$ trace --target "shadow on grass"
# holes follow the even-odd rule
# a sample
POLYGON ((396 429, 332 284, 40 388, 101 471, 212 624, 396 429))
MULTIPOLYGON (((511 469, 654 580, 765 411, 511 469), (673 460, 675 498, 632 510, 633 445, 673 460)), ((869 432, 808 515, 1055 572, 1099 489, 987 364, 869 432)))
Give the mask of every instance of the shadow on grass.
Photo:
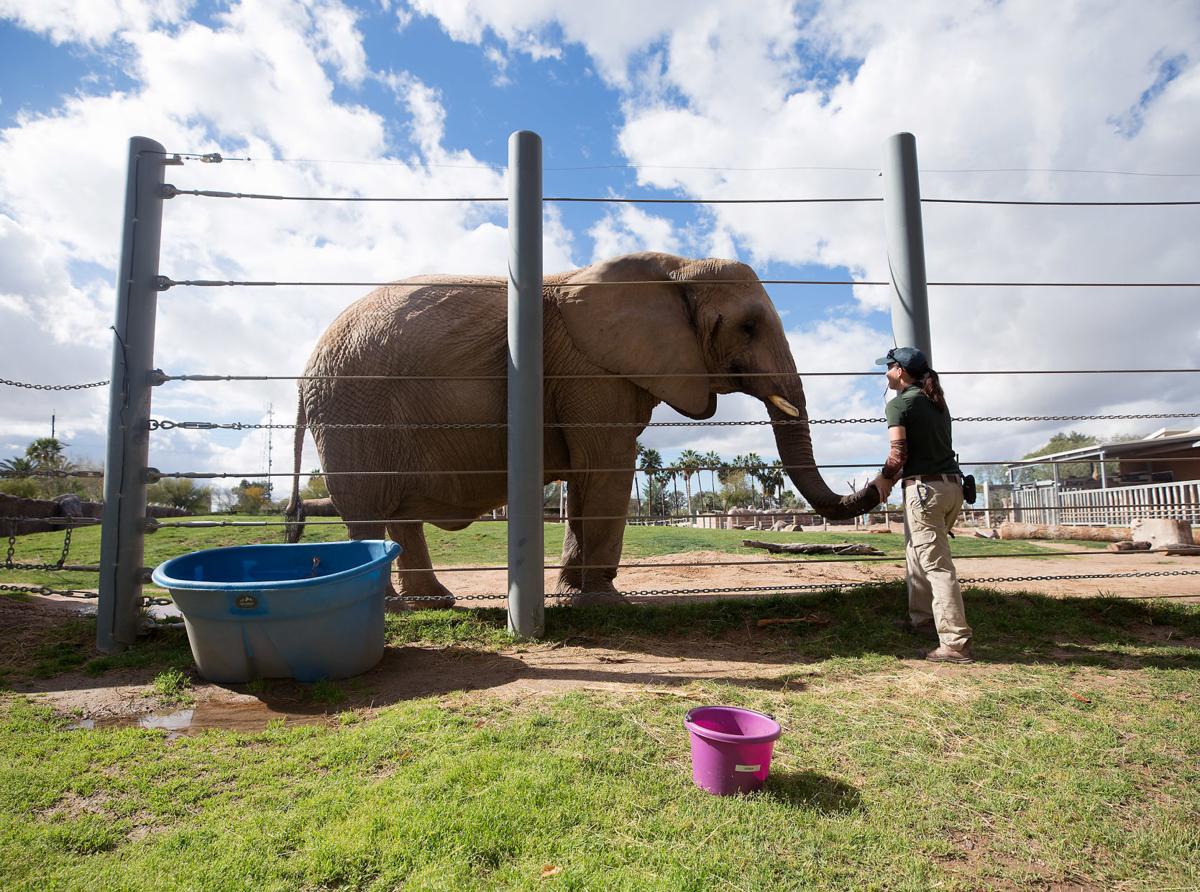
MULTIPOLYGON (((841 592, 740 599, 665 603, 646 601, 628 607, 546 608, 544 640, 568 645, 614 648, 666 657, 702 657, 786 664, 879 655, 913 659, 932 646, 898 628, 907 617, 904 584, 898 582, 841 592)), ((986 663, 1064 663, 1122 669, 1159 668, 1200 669, 1200 609, 1196 605, 1128 600, 1114 597, 1056 598, 1034 593, 1014 593, 969 587, 964 594, 967 616, 974 630, 977 657, 986 663)), ((389 618, 389 634, 394 643, 423 641, 492 644, 507 622, 504 609, 420 612, 389 618)))
POLYGON ((780 799, 795 807, 807 809, 822 815, 845 814, 862 810, 863 804, 858 789, 837 779, 815 772, 772 771, 769 775, 764 790, 775 798, 780 799))
MULTIPOLYGON (((665 658, 696 658, 786 666, 843 658, 918 658, 929 645, 898 628, 906 614, 903 582, 849 591, 727 600, 641 603, 627 607, 547 608, 545 638, 536 647, 558 644, 630 652, 665 658)), ((1147 668, 1200 670, 1200 607, 1175 603, 1135 601, 1104 597, 1059 599, 1037 594, 968 589, 965 598, 968 618, 974 628, 977 658, 987 664, 1056 664, 1132 670, 1147 668)), ((378 705, 418 696, 499 686, 519 677, 552 681, 679 685, 694 678, 685 667, 608 667, 603 655, 590 665, 533 666, 496 652, 513 645, 506 633, 506 613, 499 608, 390 614, 387 619, 388 649, 383 661, 371 672, 347 683, 345 706, 378 705)), ((179 627, 160 627, 124 653, 102 657, 94 649, 95 620, 75 617, 62 623, 0 628, 0 679, 8 690, 48 690, 149 683, 162 669, 191 666, 187 637, 179 627)), ((308 692, 287 685, 259 694, 267 706, 323 712, 330 704, 314 702, 308 692)), ((774 689, 792 681, 782 678, 718 678, 703 673, 703 680, 774 689)))

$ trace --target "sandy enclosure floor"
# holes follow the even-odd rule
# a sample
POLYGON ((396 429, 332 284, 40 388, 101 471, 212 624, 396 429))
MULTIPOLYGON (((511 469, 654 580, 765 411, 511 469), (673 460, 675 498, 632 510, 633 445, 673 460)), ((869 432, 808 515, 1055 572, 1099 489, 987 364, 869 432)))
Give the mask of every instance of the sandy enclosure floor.
MULTIPOLYGON (((905 578, 904 561, 819 561, 798 559, 791 563, 776 558, 743 556, 720 552, 698 551, 623 561, 615 583, 622 592, 662 590, 753 587, 899 580, 905 578), (695 564, 757 560, 765 563, 736 566, 699 566, 695 564)), ((958 558, 956 568, 965 585, 982 578, 1153 572, 1200 569, 1200 558, 1141 553, 1113 553, 1100 549, 1083 556, 1044 557, 1033 560, 1022 558, 958 558)), ((1200 601, 1200 575, 1072 580, 1045 580, 1005 583, 984 583, 987 587, 1008 591, 1033 591, 1057 596, 1182 597, 1182 601, 1200 601)), ((458 596, 473 596, 500 593, 507 589, 506 571, 444 572, 438 578, 458 596)), ((1052 551, 1073 552, 1084 550, 1070 543, 1040 541, 1036 544, 1052 551)), ((763 592, 733 593, 702 597, 759 597, 763 592)), ((463 602, 472 606, 503 606, 503 600, 463 602)), ((546 572, 546 592, 553 591, 557 573, 546 572)))
MULTIPOLYGON (((30 695, 88 727, 139 725, 164 729, 170 736, 212 728, 257 730, 276 720, 335 723, 337 713, 349 709, 369 714, 394 702, 425 696, 497 697, 516 702, 571 690, 626 691, 684 697, 684 687, 695 680, 751 685, 803 687, 788 675, 797 668, 791 651, 767 631, 751 627, 721 640, 651 640, 594 642, 573 639, 563 643, 519 645, 495 653, 466 647, 408 646, 388 649, 382 662, 368 673, 338 684, 346 698, 337 704, 313 702, 310 686, 276 681, 253 693, 244 685, 212 685, 197 679, 191 690, 195 703, 185 707, 165 705, 155 697, 152 670, 121 670, 97 677, 74 673, 13 685, 14 692, 30 695)), ((726 553, 694 552, 628 561, 616 579, 621 590, 720 588, 903 579, 903 562, 770 562, 739 566, 695 566, 700 563, 743 559, 726 553)), ((1037 559, 997 558, 959 560, 958 569, 964 579, 1003 576, 1040 576, 1200 569, 1200 559, 1097 551, 1086 556, 1037 559)), ((1067 596, 1171 597, 1187 602, 1200 602, 1200 576, 987 583, 990 587, 1067 596)), ((28 604, 0 599, 0 646, 30 649, 46 628, 78 616, 77 608, 43 599, 28 604)), ((443 574, 443 581, 459 595, 494 594, 506 586, 505 571, 443 574)), ((924 678, 960 671, 987 672, 987 664, 953 668, 923 663, 915 646, 904 671, 924 678)), ((823 618, 798 609, 797 616, 821 635, 823 618)), ((1060 543, 1038 543, 1061 552, 1078 548, 1060 543)), ((462 602, 471 606, 503 606, 498 600, 462 602)), ((752 593, 677 597, 754 597, 752 593)), ((553 573, 547 573, 548 591, 553 583, 553 573)))

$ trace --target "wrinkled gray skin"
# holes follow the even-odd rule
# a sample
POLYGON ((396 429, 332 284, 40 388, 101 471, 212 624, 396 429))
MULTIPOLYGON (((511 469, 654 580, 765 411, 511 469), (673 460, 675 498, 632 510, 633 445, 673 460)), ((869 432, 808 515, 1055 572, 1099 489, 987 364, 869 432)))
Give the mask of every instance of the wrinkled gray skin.
MULTIPOLYGON (((636 441, 659 401, 696 420, 713 416, 718 393, 745 392, 763 401, 772 420, 806 419, 805 398, 778 314, 751 267, 736 261, 688 258, 649 252, 620 257, 546 279, 544 295, 544 375, 616 375, 544 382, 544 418, 547 423, 629 422, 622 428, 544 428, 544 467, 569 481, 569 516, 557 589, 576 603, 623 600, 614 587, 636 457, 636 441), (593 283, 661 281, 661 285, 600 286, 593 283), (778 373, 762 377, 735 377, 745 372, 778 373), (670 373, 690 373, 690 377, 655 377, 670 373), (736 284, 712 284, 710 280, 736 280, 736 284), (591 474, 588 469, 627 469, 591 474)), ((501 278, 445 278, 446 284, 407 285, 401 282, 378 289, 347 308, 321 337, 308 363, 305 375, 495 375, 495 381, 308 380, 299 382, 299 424, 308 423, 325 471, 398 470, 432 473, 394 476, 330 476, 325 479, 334 503, 345 520, 413 519, 386 524, 386 532, 402 546, 401 573, 401 596, 452 596, 433 574, 420 518, 429 518, 442 529, 457 530, 507 500, 504 474, 442 475, 436 471, 503 469, 506 465, 506 429, 413 430, 325 429, 321 425, 354 422, 383 423, 506 422, 506 293, 501 278)), ((873 486, 843 497, 832 492, 815 469, 808 423, 775 426, 777 448, 794 484, 819 513, 836 520, 865 512, 880 502, 873 486)), ((384 538, 385 523, 350 525, 353 538, 384 538)), ((287 516, 299 521, 298 475, 287 516)), ((297 427, 294 470, 299 475, 303 428, 297 427)), ((303 526, 289 527, 289 542, 298 539, 303 526)))

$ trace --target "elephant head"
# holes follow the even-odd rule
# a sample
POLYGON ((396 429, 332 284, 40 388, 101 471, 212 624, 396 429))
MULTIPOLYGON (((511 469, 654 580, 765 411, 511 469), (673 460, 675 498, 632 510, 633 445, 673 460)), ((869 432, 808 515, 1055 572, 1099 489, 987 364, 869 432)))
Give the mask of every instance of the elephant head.
POLYGON ((743 392, 763 401, 774 426, 778 451, 793 483, 818 513, 835 520, 862 514, 879 503, 878 492, 869 484, 854 494, 839 496, 828 487, 815 466, 803 388, 778 314, 752 268, 737 261, 710 259, 691 261, 674 255, 646 252, 599 263, 566 277, 558 298, 558 306, 571 338, 593 363, 629 379, 689 418, 704 419, 715 414, 717 394, 743 392))

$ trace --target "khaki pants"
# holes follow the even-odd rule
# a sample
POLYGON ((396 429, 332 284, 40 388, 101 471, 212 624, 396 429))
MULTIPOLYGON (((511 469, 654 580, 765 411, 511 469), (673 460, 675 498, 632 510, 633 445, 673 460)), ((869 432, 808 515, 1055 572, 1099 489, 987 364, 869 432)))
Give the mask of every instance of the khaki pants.
POLYGON ((961 591, 951 556, 948 533, 960 513, 963 498, 961 486, 956 483, 941 481, 913 481, 904 486, 906 556, 908 573, 910 620, 915 625, 933 621, 942 644, 960 648, 970 641, 973 633, 966 620, 961 591))

